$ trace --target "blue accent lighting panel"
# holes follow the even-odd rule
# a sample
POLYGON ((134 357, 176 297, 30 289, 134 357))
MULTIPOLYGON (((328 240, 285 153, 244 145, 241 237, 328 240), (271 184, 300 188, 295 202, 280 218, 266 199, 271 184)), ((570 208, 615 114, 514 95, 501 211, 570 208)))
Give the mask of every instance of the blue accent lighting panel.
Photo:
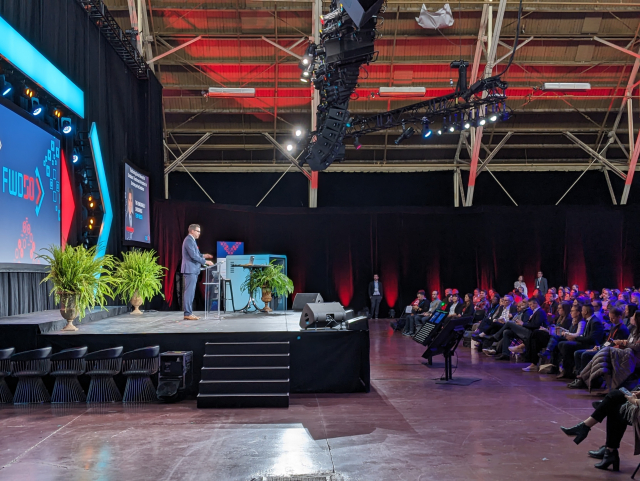
POLYGON ((84 118, 84 92, 72 82, 1 17, 0 18, 0 54, 24 74, 53 96, 78 116, 84 118))
POLYGON ((104 165, 98 135, 97 126, 93 121, 89 134, 90 143, 94 160, 95 169, 103 205, 103 209, 104 213, 97 243, 96 258, 103 257, 105 254, 113 217, 113 213, 104 165))

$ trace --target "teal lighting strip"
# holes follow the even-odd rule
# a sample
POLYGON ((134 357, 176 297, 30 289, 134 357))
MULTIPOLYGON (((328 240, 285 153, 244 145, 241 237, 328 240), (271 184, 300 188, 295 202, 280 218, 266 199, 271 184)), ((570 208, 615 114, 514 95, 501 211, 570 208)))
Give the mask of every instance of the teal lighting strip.
POLYGON ((81 118, 84 118, 84 92, 78 87, 37 50, 0 16, 0 55, 12 64, 24 74, 81 118))
POLYGON ((102 201, 104 213, 97 243, 96 258, 103 257, 106 253, 107 244, 113 219, 113 213, 104 165, 98 134, 96 123, 92 122, 89 134, 89 139, 93 156, 95 169, 102 201))

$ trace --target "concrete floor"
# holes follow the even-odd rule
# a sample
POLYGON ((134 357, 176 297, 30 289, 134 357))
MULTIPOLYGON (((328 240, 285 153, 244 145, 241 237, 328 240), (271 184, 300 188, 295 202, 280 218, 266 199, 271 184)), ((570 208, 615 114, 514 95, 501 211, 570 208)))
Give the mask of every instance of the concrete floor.
POLYGON ((633 431, 628 429, 621 448, 621 474, 596 470, 585 452, 604 444, 604 428, 599 424, 579 447, 560 431, 560 425, 571 426, 590 415, 590 402, 601 397, 582 391, 571 391, 553 376, 521 372, 522 365, 495 361, 460 347, 459 367, 454 376, 479 377, 483 380, 466 387, 435 385, 433 380, 444 372, 441 356, 431 369, 421 364, 422 347, 408 338, 391 332, 385 320, 371 322, 372 391, 368 394, 292 395, 290 409, 198 410, 192 400, 173 405, 74 407, 67 408, 48 405, 32 407, 0 407, 0 480, 251 480, 270 475, 334 474, 333 479, 356 480, 468 480, 545 479, 579 480, 628 479, 640 459, 633 457, 633 431))

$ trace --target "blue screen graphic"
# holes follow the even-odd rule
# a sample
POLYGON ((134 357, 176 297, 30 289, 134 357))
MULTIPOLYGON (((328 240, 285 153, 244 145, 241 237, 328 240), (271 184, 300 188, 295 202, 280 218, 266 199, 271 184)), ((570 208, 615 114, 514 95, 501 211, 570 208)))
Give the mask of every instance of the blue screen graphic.
POLYGON ((2 183, 0 193, 0 263, 43 264, 42 260, 36 258, 41 249, 52 244, 60 245, 61 232, 60 187, 60 142, 58 138, 4 106, 0 104, 0 168, 2 183))

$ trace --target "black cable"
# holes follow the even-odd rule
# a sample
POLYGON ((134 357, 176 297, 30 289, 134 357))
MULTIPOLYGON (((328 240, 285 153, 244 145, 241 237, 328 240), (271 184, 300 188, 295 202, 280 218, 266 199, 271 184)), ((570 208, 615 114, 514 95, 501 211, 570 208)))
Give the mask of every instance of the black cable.
POLYGON ((520 0, 518 12, 517 28, 516 33, 515 41, 513 47, 512 53, 510 57, 509 61, 505 69, 500 73, 495 76, 500 77, 507 72, 511 65, 517 48, 521 27, 520 29, 522 14, 522 7, 524 1, 520 0))

